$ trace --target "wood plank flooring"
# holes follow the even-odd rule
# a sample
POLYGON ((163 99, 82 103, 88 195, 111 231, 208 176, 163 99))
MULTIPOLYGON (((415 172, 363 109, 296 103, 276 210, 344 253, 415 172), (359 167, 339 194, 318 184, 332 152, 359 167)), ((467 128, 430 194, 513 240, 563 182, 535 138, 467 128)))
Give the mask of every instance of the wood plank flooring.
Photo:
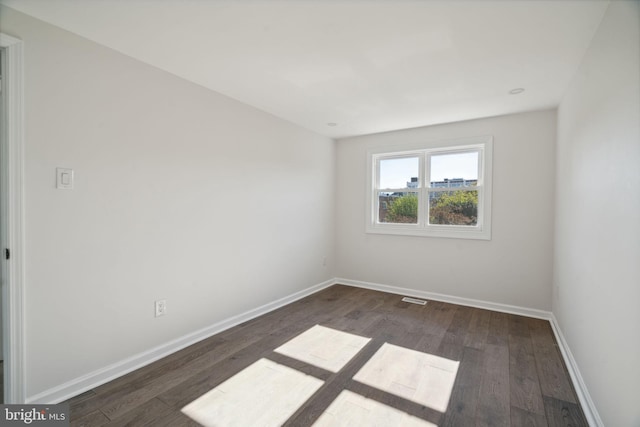
POLYGON ((311 426, 345 389, 439 426, 587 426, 586 422, 550 326, 546 321, 433 301, 424 306, 400 302, 402 296, 339 285, 335 285, 320 292, 218 334, 138 370, 69 400, 72 426, 199 426, 179 410, 183 407, 260 359, 264 358, 320 379, 325 383, 303 406, 297 409, 284 426, 311 426), (445 413, 381 389, 353 380, 354 376, 385 343, 460 362, 448 405, 445 413), (319 325, 372 339, 336 374, 273 350, 314 326, 319 325))

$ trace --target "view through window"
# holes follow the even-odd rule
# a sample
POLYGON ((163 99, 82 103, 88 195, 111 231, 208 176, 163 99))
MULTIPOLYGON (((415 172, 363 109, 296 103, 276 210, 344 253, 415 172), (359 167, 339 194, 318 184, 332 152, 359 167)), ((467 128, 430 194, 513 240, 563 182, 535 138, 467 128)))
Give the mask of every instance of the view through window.
POLYGON ((370 219, 366 231, 376 233, 428 235, 434 236, 490 239, 490 227, 492 144, 491 137, 473 139, 476 144, 448 145, 402 151, 382 151, 369 153, 371 197, 368 206, 370 219))

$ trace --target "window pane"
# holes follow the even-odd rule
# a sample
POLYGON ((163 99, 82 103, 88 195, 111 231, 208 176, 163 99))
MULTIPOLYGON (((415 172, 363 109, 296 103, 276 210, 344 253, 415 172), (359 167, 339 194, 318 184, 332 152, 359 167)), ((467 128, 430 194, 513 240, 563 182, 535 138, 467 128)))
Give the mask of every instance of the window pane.
POLYGON ((378 192, 379 209, 378 216, 378 222, 383 223, 400 223, 417 224, 418 208, 418 198, 416 193, 400 193, 378 192))
POLYGON ((448 188, 453 187, 467 187, 477 185, 478 175, 478 161, 479 153, 476 151, 469 152, 435 155, 430 156, 430 186, 433 188, 444 187, 448 188))
POLYGON ((478 208, 478 190, 456 190, 458 191, 434 192, 430 192, 429 199, 429 224, 444 225, 473 226, 477 225, 478 208))
POLYGON ((417 188, 418 184, 419 168, 419 157, 404 158, 384 159, 379 161, 380 171, 380 189, 417 188))

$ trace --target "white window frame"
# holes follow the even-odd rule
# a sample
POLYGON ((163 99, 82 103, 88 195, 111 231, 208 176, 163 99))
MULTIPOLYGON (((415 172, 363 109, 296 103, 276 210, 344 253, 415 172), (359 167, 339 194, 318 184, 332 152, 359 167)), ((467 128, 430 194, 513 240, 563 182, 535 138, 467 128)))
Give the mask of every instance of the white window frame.
POLYGON ((452 238, 491 240, 492 170, 493 138, 491 135, 451 140, 434 141, 416 145, 409 145, 377 148, 368 151, 366 221, 366 233, 452 238), (436 155, 468 152, 475 151, 479 153, 478 176, 477 185, 468 189, 478 190, 478 211, 477 224, 473 226, 429 224, 429 194, 433 192, 451 191, 447 188, 430 187, 430 157, 436 155), (419 206, 417 224, 384 223, 378 222, 379 202, 378 192, 415 192, 418 196, 419 206), (381 189, 379 185, 379 166, 381 160, 407 157, 419 157, 419 165, 418 188, 381 189))

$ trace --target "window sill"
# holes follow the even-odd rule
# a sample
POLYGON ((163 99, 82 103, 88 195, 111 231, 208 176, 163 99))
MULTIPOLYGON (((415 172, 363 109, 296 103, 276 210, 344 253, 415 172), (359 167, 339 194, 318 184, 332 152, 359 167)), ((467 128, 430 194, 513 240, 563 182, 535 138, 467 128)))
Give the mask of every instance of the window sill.
POLYGON ((379 234, 441 238, 471 239, 472 240, 491 240, 491 230, 487 228, 483 229, 476 227, 465 227, 433 226, 427 228, 416 225, 402 225, 378 224, 374 225, 370 224, 366 228, 366 233, 371 234, 379 234))

